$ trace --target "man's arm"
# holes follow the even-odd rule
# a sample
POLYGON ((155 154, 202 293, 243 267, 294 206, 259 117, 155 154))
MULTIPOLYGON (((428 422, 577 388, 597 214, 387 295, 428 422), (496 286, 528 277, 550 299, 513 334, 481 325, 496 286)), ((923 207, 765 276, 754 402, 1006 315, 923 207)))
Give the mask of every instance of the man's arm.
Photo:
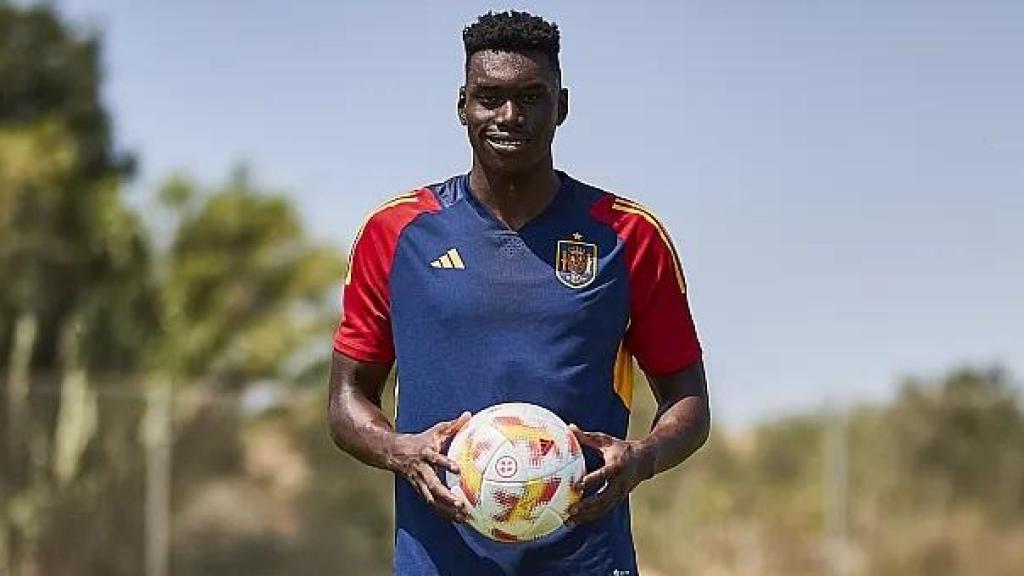
POLYGON ((458 473, 458 465, 443 453, 451 439, 462 425, 470 418, 468 413, 462 414, 458 419, 439 423, 427 430, 417 434, 399 434, 381 410, 381 397, 386 379, 391 367, 390 363, 363 362, 334 351, 329 384, 328 417, 331 436, 336 445, 365 464, 394 472, 407 480, 428 503, 441 515, 453 521, 466 521, 468 513, 464 505, 441 483, 436 471, 437 466, 458 473))
POLYGON ((603 433, 582 431, 574 425, 569 426, 581 443, 600 452, 604 461, 602 467, 586 475, 581 482, 583 491, 608 483, 603 490, 577 503, 570 512, 569 521, 575 523, 592 521, 605 514, 644 480, 680 464, 704 444, 710 432, 710 410, 703 361, 698 361, 689 367, 668 375, 648 377, 658 405, 651 432, 646 438, 638 441, 623 440, 603 433))
POLYGON ((333 354, 329 384, 328 419, 332 438, 337 446, 365 464, 390 471, 388 460, 388 446, 393 442, 394 430, 392 424, 382 411, 382 395, 386 379, 392 367, 391 363, 360 362, 336 351, 333 354))
POLYGON ((702 446, 708 438, 710 431, 710 410, 704 366, 702 361, 697 361, 693 366, 670 375, 648 378, 658 405, 651 432, 641 443, 651 466, 648 478, 678 465, 702 446))

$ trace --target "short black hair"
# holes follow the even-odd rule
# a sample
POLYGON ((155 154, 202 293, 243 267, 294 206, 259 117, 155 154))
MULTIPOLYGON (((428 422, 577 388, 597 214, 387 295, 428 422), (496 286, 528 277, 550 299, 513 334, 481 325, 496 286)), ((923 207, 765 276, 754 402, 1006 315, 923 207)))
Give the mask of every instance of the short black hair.
POLYGON ((560 43, 560 34, 557 25, 525 12, 511 10, 497 13, 489 12, 479 17, 476 22, 464 28, 463 37, 467 68, 470 57, 475 53, 484 50, 495 50, 512 52, 536 51, 545 54, 556 71, 560 71, 559 57, 560 43))

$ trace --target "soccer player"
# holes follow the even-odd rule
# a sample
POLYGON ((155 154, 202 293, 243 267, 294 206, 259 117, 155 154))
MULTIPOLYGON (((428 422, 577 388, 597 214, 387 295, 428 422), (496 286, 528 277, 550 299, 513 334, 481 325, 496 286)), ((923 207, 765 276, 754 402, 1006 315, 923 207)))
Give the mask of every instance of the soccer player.
POLYGON ((710 418, 701 352, 689 310, 680 262, 664 228, 648 210, 629 199, 595 188, 553 168, 551 141, 568 114, 568 92, 561 84, 558 28, 540 18, 515 11, 485 15, 464 30, 465 83, 458 91, 457 112, 473 150, 470 172, 396 197, 371 214, 355 240, 343 295, 343 313, 335 338, 329 397, 330 428, 337 445, 363 462, 396 473, 396 526, 394 568, 398 575, 637 575, 627 496, 641 482, 682 462, 707 440, 710 418), (533 543, 507 544, 491 541, 464 525, 468 512, 439 479, 438 469, 459 470, 444 454, 448 441, 475 411, 510 400, 541 405, 561 416, 589 451, 583 498, 572 510, 568 530, 533 543), (625 440, 632 396, 632 358, 646 374, 659 406, 650 434, 640 441, 625 440), (397 367, 397 417, 394 426, 381 410, 382 388, 394 363, 397 367))

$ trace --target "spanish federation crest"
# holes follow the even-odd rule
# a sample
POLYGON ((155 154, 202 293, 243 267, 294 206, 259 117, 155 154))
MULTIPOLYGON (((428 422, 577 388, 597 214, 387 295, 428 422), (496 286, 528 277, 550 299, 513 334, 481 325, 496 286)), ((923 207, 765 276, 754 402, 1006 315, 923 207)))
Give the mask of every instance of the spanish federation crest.
POLYGON ((555 262, 555 275, 566 286, 576 289, 582 288, 590 284, 597 277, 598 257, 597 244, 582 242, 582 234, 576 233, 572 235, 575 240, 558 240, 555 262))

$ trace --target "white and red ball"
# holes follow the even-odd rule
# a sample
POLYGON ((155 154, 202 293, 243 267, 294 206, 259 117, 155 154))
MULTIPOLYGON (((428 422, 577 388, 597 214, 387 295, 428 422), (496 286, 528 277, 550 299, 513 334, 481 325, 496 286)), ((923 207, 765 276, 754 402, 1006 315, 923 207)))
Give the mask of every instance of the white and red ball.
POLYGON ((567 426, 557 415, 542 407, 525 403, 507 403, 493 406, 475 414, 453 439, 447 455, 458 463, 461 474, 446 473, 446 483, 456 496, 469 504, 470 514, 469 524, 487 537, 503 542, 521 542, 533 540, 549 534, 560 528, 566 519, 568 508, 580 498, 576 485, 585 473, 585 464, 579 444, 567 426))

